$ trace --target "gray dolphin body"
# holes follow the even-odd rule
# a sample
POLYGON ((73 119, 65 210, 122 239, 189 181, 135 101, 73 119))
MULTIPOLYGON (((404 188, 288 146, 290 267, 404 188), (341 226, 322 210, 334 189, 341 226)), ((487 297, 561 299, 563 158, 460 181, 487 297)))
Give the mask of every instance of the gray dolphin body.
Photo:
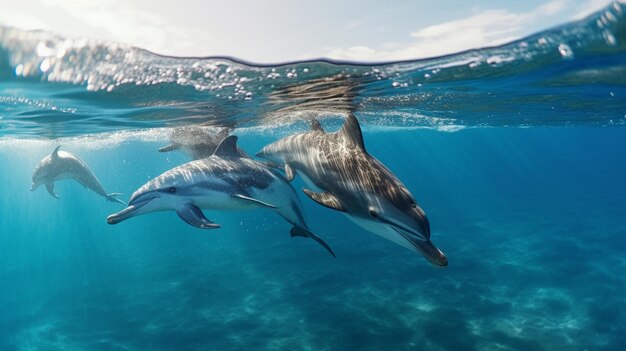
POLYGON ((268 160, 276 165, 284 165, 286 176, 290 180, 297 174, 301 175, 309 186, 317 188, 319 192, 308 189, 303 189, 307 196, 322 205, 345 213, 352 220, 362 227, 400 245, 422 254, 433 264, 439 266, 446 266, 448 262, 447 257, 430 241, 430 225, 425 213, 417 204, 413 196, 397 177, 380 162, 366 151, 358 121, 353 115, 349 115, 341 129, 334 133, 325 133, 318 121, 313 120, 311 132, 291 135, 264 147, 257 155, 268 160))
POLYGON ((226 138, 229 134, 229 129, 223 129, 216 133, 201 127, 195 126, 186 126, 173 129, 169 136, 170 144, 159 149, 159 152, 168 152, 176 150, 180 150, 194 160, 197 160, 209 157, 213 154, 215 150, 222 140, 226 138))
POLYGON ((104 197, 109 201, 117 202, 126 205, 124 202, 116 198, 121 193, 107 193, 102 185, 94 174, 84 161, 69 152, 59 151, 60 146, 57 146, 52 153, 41 160, 36 167, 33 173, 31 191, 33 191, 43 184, 51 195, 59 200, 59 196, 54 192, 54 182, 66 179, 72 179, 94 192, 104 197))
POLYGON ((169 170, 145 184, 132 195, 127 208, 106 218, 109 224, 116 224, 129 218, 150 212, 172 210, 176 211, 180 218, 189 224, 204 229, 215 229, 221 227, 206 218, 200 209, 227 210, 243 210, 261 208, 271 208, 293 225, 290 235, 312 238, 323 246, 334 256, 333 251, 322 239, 309 231, 300 208, 299 200, 291 184, 281 175, 273 169, 262 163, 251 159, 237 148, 237 136, 230 136, 223 140, 210 157, 193 161, 169 170))

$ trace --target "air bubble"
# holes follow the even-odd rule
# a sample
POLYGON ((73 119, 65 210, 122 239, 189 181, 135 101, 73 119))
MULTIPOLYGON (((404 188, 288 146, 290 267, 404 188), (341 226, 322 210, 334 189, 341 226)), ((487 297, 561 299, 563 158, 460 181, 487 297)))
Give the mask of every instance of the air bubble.
POLYGON ((617 22, 617 20, 615 16, 609 11, 607 11, 606 10, 605 15, 608 21, 615 22, 617 22))
POLYGON ((50 66, 50 60, 46 59, 42 61, 39 68, 40 68, 41 72, 45 73, 46 72, 49 70, 50 66))
POLYGON ((53 56, 55 52, 55 50, 47 45, 48 44, 44 42, 40 42, 37 44, 36 51, 38 56, 45 57, 53 56))
POLYGON ((487 64, 492 65, 497 65, 502 63, 503 61, 501 57, 497 55, 493 55, 495 56, 489 56, 491 57, 487 58, 487 64))
POLYGON ((609 30, 605 30, 604 32, 603 30, 603 36, 605 40, 609 46, 615 46, 616 44, 616 40, 614 36, 609 30))
POLYGON ((563 43, 558 46, 558 50, 560 54, 563 58, 569 59, 573 58, 573 53, 570 47, 566 44, 563 43))

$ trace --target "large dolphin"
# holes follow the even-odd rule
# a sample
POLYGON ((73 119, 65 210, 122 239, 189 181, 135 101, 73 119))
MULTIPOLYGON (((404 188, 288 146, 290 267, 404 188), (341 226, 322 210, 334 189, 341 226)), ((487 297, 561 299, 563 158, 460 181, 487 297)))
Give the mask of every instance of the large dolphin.
POLYGON ((289 136, 264 147, 257 155, 268 160, 275 165, 283 166, 288 180, 292 179, 297 173, 302 175, 307 185, 317 188, 319 192, 308 189, 303 189, 306 195, 321 205, 343 212, 352 220, 362 227, 400 245, 422 254, 434 265, 446 266, 448 262, 446 256, 431 243, 429 222, 424 212, 417 204, 413 196, 397 177, 380 162, 366 151, 360 127, 356 118, 351 113, 339 131, 327 134, 316 119, 312 121, 312 131, 289 136))
POLYGON ((271 208, 293 225, 291 235, 311 238, 318 242, 334 256, 333 251, 322 239, 309 231, 300 208, 299 200, 291 184, 280 174, 266 165, 250 158, 237 147, 237 136, 230 136, 223 140, 210 157, 193 161, 169 170, 145 184, 132 195, 127 208, 106 218, 109 224, 116 224, 129 218, 151 212, 173 210, 188 224, 204 229, 215 229, 221 227, 206 218, 200 208, 218 210, 242 210, 260 208, 271 208))
POLYGON ((61 146, 59 144, 51 154, 43 158, 36 167, 33 173, 31 191, 37 189, 40 185, 44 184, 50 195, 58 199, 60 198, 54 191, 54 182, 65 179, 73 179, 87 188, 111 201, 120 203, 126 205, 124 202, 116 198, 121 193, 107 193, 102 185, 94 174, 84 161, 69 152, 59 151, 61 146))
POLYGON ((175 128, 169 134, 170 143, 166 146, 159 148, 158 152, 167 152, 176 150, 180 150, 194 160, 210 157, 222 140, 226 138, 229 134, 229 129, 224 128, 217 133, 199 126, 187 126, 175 128))

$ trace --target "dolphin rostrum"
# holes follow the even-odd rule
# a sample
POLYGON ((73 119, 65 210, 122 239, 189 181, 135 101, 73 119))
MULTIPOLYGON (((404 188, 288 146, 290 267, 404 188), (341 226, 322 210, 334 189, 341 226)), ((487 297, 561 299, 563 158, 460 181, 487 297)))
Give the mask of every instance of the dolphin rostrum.
POLYGON ((358 225, 395 243, 420 253, 435 265, 446 266, 448 262, 447 257, 430 241, 430 227, 428 219, 411 194, 395 175, 380 162, 366 151, 360 126, 356 118, 351 113, 339 131, 332 133, 325 132, 317 120, 312 121, 311 131, 288 136, 263 148, 257 155, 268 160, 273 164, 283 166, 288 180, 292 180, 297 173, 301 174, 308 185, 317 188, 318 192, 308 189, 303 189, 306 195, 316 202, 326 207, 343 212, 358 225))
POLYGON ((187 223, 202 229, 215 229, 221 227, 205 217, 200 208, 218 210, 240 210, 260 208, 271 208, 293 225, 290 233, 292 237, 299 236, 311 238, 320 244, 335 256, 332 250, 321 238, 309 231, 300 208, 299 200, 291 184, 280 174, 268 166, 250 158, 237 147, 237 136, 229 136, 222 141, 210 157, 193 161, 174 168, 164 173, 145 184, 132 195, 127 208, 107 217, 108 224, 116 224, 129 218, 151 212, 173 210, 187 223))
POLYGON ((72 179, 83 185, 83 186, 104 197, 109 201, 117 202, 126 205, 124 202, 116 198, 121 193, 107 193, 102 185, 94 174, 84 161, 69 152, 59 151, 60 145, 58 145, 51 154, 43 158, 36 167, 33 173, 31 191, 37 189, 40 185, 44 184, 50 195, 58 199, 60 198, 54 191, 54 182, 65 179, 72 179))
POLYGON ((229 129, 225 128, 216 133, 204 128, 196 126, 175 127, 169 135, 170 144, 166 146, 159 148, 158 152, 167 152, 176 150, 180 150, 194 160, 210 157, 222 140, 226 138, 229 134, 229 129))

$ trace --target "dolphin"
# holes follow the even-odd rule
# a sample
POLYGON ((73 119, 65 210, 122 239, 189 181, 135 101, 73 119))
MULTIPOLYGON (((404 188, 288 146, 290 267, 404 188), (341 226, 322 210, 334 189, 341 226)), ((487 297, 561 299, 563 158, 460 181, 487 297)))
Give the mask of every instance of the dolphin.
POLYGON ((430 241, 430 226, 428 218, 404 184, 388 169, 379 161, 366 151, 360 126, 357 119, 350 113, 342 128, 334 133, 326 133, 316 119, 312 120, 311 131, 288 136, 264 147, 257 155, 274 165, 283 167, 288 180, 292 180, 297 174, 302 174, 305 183, 319 191, 303 188, 304 193, 314 201, 326 207, 343 212, 358 225, 395 243, 422 254, 433 264, 439 266, 446 266, 448 262, 447 257, 430 241))
POLYGON ((159 148, 158 152, 168 152, 176 150, 180 150, 194 160, 206 158, 211 156, 221 141, 229 135, 229 129, 225 128, 216 133, 198 126, 186 126, 173 129, 169 135, 170 143, 166 146, 159 148))
POLYGON ((97 178, 84 161, 69 152, 59 151, 61 146, 59 144, 51 154, 43 158, 35 168, 33 173, 31 191, 37 189, 40 185, 44 184, 50 195, 58 199, 60 198, 54 191, 54 182, 65 179, 73 179, 87 188, 111 201, 126 205, 124 202, 116 198, 121 193, 107 193, 97 178))
POLYGON ((319 243, 335 257, 333 250, 319 237, 309 230, 300 207, 299 199, 290 183, 279 173, 265 164, 252 159, 237 147, 237 136, 229 136, 222 141, 210 157, 189 162, 174 168, 149 181, 132 194, 127 208, 107 217, 108 224, 116 224, 129 218, 151 212, 173 210, 188 224, 203 229, 215 229, 221 227, 205 217, 201 209, 224 210, 243 210, 261 208, 273 209, 293 226, 290 232, 292 237, 298 236, 311 238, 319 243))

